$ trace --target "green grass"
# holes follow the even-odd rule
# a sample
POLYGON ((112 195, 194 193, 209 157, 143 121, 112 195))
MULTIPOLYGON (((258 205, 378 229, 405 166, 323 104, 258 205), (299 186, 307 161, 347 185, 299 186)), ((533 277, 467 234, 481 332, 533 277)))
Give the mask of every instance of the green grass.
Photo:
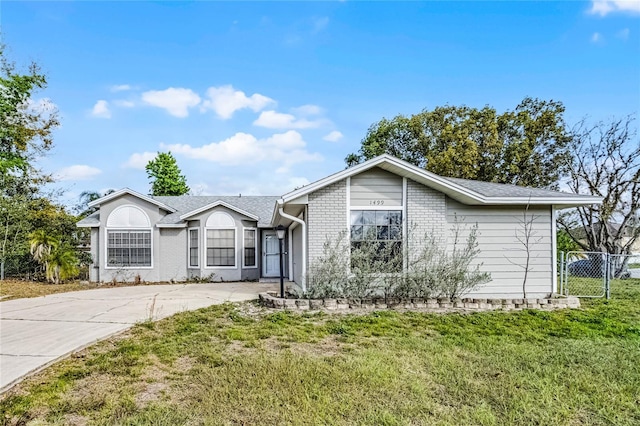
POLYGON ((26 381, 0 399, 0 413, 5 424, 91 424, 156 425, 207 424, 268 424, 491 425, 495 424, 640 425, 640 280, 614 281, 612 300, 583 300, 583 309, 551 312, 534 311, 439 315, 418 313, 376 312, 365 315, 298 314, 279 312, 257 316, 246 313, 256 309, 251 305, 225 305, 180 314, 160 322, 140 324, 127 334, 96 345, 26 381))

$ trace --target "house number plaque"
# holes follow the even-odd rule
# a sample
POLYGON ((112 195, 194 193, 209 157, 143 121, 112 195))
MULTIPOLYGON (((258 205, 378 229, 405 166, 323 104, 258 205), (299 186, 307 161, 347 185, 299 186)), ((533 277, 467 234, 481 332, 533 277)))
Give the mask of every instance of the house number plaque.
POLYGON ((369 205, 374 206, 380 206, 384 205, 384 200, 370 200, 369 205))

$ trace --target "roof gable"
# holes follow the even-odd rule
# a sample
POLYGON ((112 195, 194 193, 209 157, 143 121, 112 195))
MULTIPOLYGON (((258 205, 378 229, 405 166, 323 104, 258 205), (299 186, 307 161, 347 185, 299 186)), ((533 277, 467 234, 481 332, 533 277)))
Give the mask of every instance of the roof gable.
POLYGON ((293 200, 300 199, 309 194, 338 181, 356 175, 372 168, 377 167, 403 177, 408 178, 445 194, 451 198, 468 205, 555 205, 559 207, 564 207, 600 203, 602 199, 598 197, 581 195, 519 186, 443 177, 427 171, 390 155, 385 154, 341 171, 283 195, 280 202, 285 203, 293 200))
POLYGON ((195 210, 193 210, 179 216, 180 220, 186 220, 192 217, 201 213, 219 206, 223 206, 224 207, 256 221, 259 220, 259 216, 246 211, 240 208, 220 200, 214 202, 201 207, 195 210))
POLYGON ((127 194, 143 200, 151 204, 155 205, 164 210, 173 213, 177 210, 153 198, 139 193, 128 188, 124 188, 120 190, 112 193, 93 201, 88 203, 88 207, 94 207, 99 206, 104 203, 119 197, 127 194))

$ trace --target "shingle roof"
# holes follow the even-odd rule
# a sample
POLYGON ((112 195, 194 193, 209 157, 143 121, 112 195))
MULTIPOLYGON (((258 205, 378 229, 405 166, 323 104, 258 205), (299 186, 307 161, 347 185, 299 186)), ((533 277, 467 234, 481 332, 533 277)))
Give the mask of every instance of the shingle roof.
POLYGON ((90 215, 84 218, 77 223, 78 228, 79 227, 87 227, 98 226, 100 222, 99 212, 95 212, 90 215))
POLYGON ((177 224, 182 222, 180 216, 208 205, 220 201, 224 202, 259 217, 258 227, 269 227, 275 203, 279 197, 274 196, 186 196, 158 196, 152 198, 177 210, 177 211, 162 218, 158 223, 161 224, 177 224))
POLYGON ((582 196, 577 194, 548 190, 537 188, 525 187, 507 184, 495 183, 456 178, 446 177, 440 176, 444 179, 486 197, 529 197, 533 198, 540 197, 565 198, 574 196, 577 198, 582 198, 582 196))

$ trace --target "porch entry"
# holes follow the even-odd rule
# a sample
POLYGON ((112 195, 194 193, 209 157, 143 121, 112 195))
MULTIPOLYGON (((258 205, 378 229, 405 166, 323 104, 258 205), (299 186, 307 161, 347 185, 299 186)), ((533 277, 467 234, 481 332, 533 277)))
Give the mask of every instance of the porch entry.
POLYGON ((262 230, 262 277, 280 277, 279 254, 279 241, 275 231, 271 230, 262 230))

